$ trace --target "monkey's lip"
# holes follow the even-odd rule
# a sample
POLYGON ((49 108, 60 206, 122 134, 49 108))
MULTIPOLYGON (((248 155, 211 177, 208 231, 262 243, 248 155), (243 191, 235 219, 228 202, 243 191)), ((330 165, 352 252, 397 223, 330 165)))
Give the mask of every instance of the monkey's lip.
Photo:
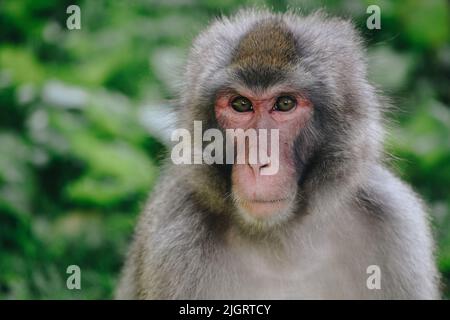
POLYGON ((288 198, 282 198, 278 199, 271 200, 263 199, 252 199, 244 200, 244 201, 252 203, 265 203, 272 204, 287 201, 290 199, 288 198))
POLYGON ((273 215, 282 211, 289 205, 291 198, 287 197, 286 198, 270 199, 272 200, 262 199, 242 199, 238 202, 243 210, 252 216, 260 218, 265 218, 273 215))

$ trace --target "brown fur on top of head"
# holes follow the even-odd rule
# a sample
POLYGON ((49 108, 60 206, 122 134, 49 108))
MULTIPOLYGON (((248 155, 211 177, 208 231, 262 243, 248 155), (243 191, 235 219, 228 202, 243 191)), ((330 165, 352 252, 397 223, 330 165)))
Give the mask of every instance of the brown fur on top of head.
POLYGON ((253 70, 268 68, 277 70, 284 69, 294 64, 297 60, 296 40, 294 36, 286 27, 283 22, 273 19, 259 23, 248 32, 240 41, 232 61, 232 64, 242 69, 253 70))

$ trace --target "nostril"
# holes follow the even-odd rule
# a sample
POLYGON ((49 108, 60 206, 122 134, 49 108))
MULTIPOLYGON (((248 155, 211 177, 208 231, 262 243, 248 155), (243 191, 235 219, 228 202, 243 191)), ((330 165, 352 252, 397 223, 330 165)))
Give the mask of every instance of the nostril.
POLYGON ((253 164, 249 164, 247 165, 251 168, 255 175, 260 175, 263 168, 268 168, 270 166, 270 162, 269 162, 262 164, 263 163, 253 164))

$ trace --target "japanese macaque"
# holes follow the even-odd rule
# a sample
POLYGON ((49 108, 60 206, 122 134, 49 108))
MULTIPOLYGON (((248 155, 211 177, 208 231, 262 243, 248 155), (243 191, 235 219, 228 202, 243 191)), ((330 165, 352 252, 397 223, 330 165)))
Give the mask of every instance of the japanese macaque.
POLYGON ((433 243, 424 207, 417 195, 384 166, 383 147, 382 102, 375 89, 367 80, 365 56, 360 37, 349 22, 318 13, 303 17, 294 13, 276 14, 268 11, 244 10, 229 18, 221 18, 214 22, 196 39, 190 52, 183 85, 177 104, 178 127, 192 130, 194 121, 201 121, 204 129, 277 129, 279 133, 279 168, 275 174, 264 175, 260 172, 272 164, 266 162, 231 164, 227 163, 174 165, 169 159, 145 209, 140 217, 116 295, 121 299, 439 299, 439 279, 433 256, 433 243))

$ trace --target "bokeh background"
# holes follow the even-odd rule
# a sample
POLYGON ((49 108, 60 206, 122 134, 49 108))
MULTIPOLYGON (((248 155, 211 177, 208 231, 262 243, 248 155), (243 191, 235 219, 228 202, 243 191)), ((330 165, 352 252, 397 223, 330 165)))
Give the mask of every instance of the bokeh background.
POLYGON ((352 19, 367 41, 371 79, 390 98, 396 110, 388 115, 392 123, 386 149, 393 157, 391 167, 423 196, 428 204, 437 246, 437 262, 443 277, 443 289, 448 299, 450 291, 450 83, 449 6, 447 0, 415 1, 287 1, 192 0, 74 1, 2 0, 0 4, 0 299, 72 299, 106 299, 111 298, 137 215, 153 185, 165 152, 164 141, 167 137, 164 127, 176 81, 192 38, 215 16, 234 12, 242 5, 266 6, 280 12, 290 6, 308 12, 320 7, 333 14, 352 19), (73 264, 80 266, 82 274, 81 290, 68 290, 66 268, 73 264), (371 3, 381 7, 381 30, 368 30, 366 8, 371 3), (66 9, 72 3, 81 7, 81 30, 68 30, 66 9))

